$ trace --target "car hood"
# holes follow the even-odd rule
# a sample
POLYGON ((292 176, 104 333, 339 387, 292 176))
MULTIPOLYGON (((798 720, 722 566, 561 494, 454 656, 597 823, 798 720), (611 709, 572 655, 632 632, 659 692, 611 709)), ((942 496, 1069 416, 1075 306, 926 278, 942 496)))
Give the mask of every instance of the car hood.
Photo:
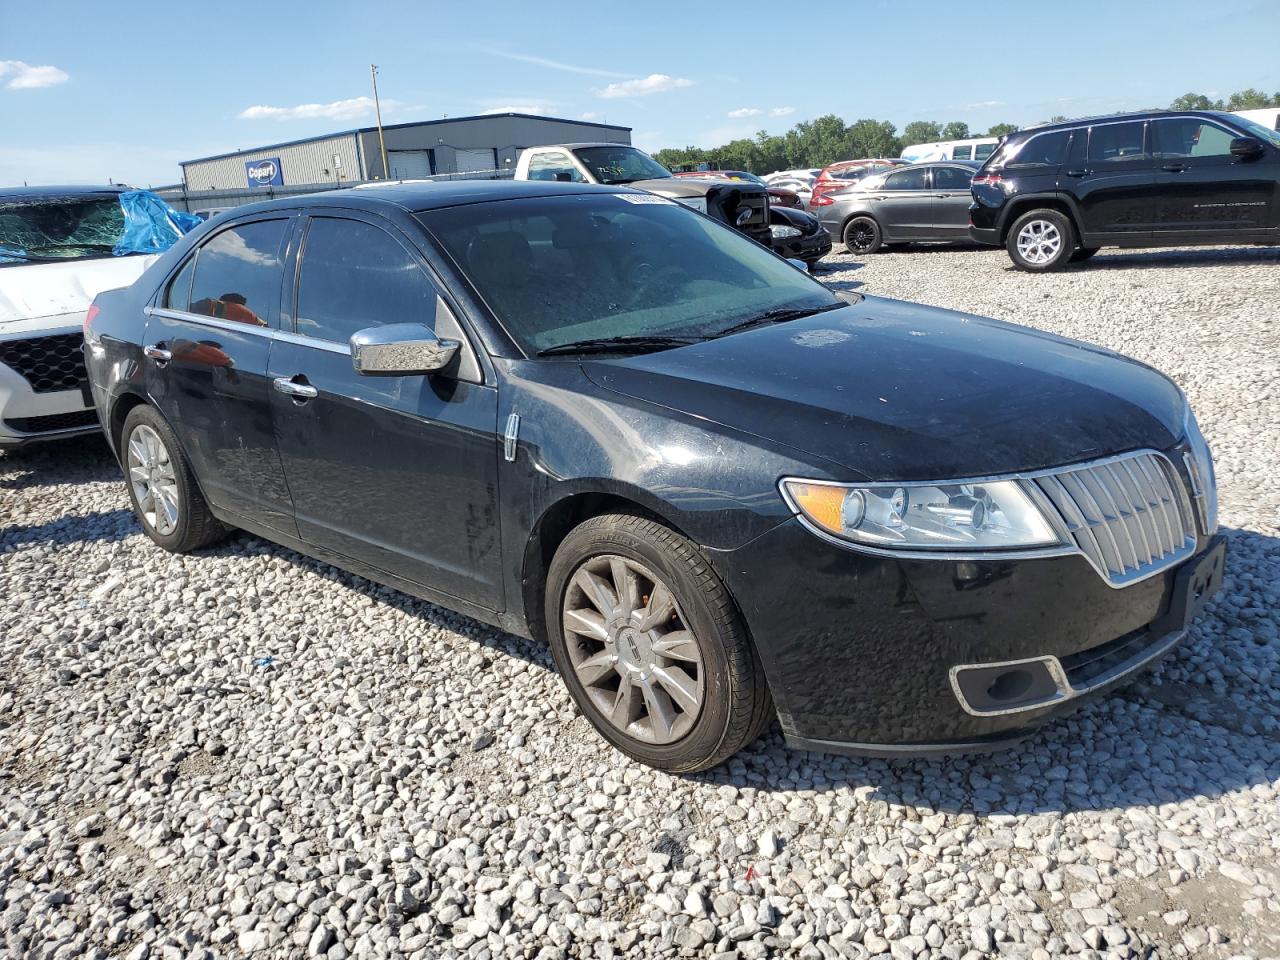
POLYGON ((1173 382, 1147 366, 1106 350, 1007 323, 898 301, 870 297, 847 307, 690 346, 636 357, 584 362, 584 373, 599 386, 797 449, 828 461, 833 477, 855 474, 873 481, 942 480, 1022 472, 1098 458, 1140 448, 1167 449, 1180 435, 1185 400, 1173 382))
POLYGON ((103 291, 132 284, 157 257, 153 255, 131 255, 61 262, 21 263, 0 267, 0 328, 16 322, 85 312, 96 295, 103 291))
POLYGON ((631 182, 626 186, 672 198, 703 197, 719 190, 738 190, 751 194, 763 194, 768 193, 765 188, 753 183, 710 178, 674 177, 660 178, 631 182))

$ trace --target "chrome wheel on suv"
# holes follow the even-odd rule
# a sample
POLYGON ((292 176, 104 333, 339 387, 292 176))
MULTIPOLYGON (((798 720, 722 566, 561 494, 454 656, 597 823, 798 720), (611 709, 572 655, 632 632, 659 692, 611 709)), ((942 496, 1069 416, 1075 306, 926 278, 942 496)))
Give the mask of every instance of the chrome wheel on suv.
POLYGON ((1017 236, 1017 243, 1020 255, 1030 263, 1039 265, 1051 262, 1062 248, 1062 236, 1055 225, 1045 220, 1033 220, 1022 227, 1017 236))
POLYGON ((1017 219, 1009 230, 1006 242, 1006 249, 1015 266, 1025 270, 1039 272, 1055 269, 1069 261, 1075 249, 1076 237, 1074 228, 1069 218, 1060 211, 1052 209, 1031 210, 1017 219))
POLYGON ((164 442, 152 427, 140 422, 130 433, 127 446, 127 472, 139 513, 144 523, 161 535, 173 534, 179 519, 179 495, 172 460, 164 442))
POLYGON ((565 595, 563 617, 570 655, 577 678, 609 723, 622 732, 649 743, 669 744, 685 735, 701 711, 705 690, 705 674, 700 647, 679 609, 669 587, 646 566, 620 555, 601 555, 584 562, 573 575, 565 595))

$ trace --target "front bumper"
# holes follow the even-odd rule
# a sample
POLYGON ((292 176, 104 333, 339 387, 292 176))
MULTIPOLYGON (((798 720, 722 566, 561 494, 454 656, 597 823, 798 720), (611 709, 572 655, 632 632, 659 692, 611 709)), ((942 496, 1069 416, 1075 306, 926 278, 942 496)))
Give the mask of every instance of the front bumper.
POLYGON ((1221 583, 1222 538, 1200 538, 1195 556, 1155 576, 1120 589, 1109 586, 1082 555, 1017 560, 905 560, 869 555, 822 541, 792 519, 723 558, 720 567, 741 608, 763 662, 785 736, 794 748, 882 756, 927 755, 1004 747, 1156 661, 1181 641, 1189 620, 1221 583), (983 702, 982 693, 1027 664, 1029 687, 1006 704, 983 702), (1200 595, 1192 607, 1186 600, 1190 579, 1198 573, 1200 595), (997 668, 989 674, 964 672, 997 668))
POLYGON ((787 259, 797 259, 811 264, 830 253, 832 246, 832 236, 824 229, 820 228, 810 235, 784 239, 772 239, 772 248, 777 254, 787 259))
MULTIPOLYGON (((10 448, 38 441, 64 439, 97 432, 100 428, 87 388, 87 381, 81 388, 37 391, 25 376, 6 364, 0 362, 0 448, 10 448)), ((40 330, 38 336, 79 334, 79 327, 61 327, 40 330)), ((4 343, 26 342, 31 335, 25 331, 21 334, 6 332, 4 343)))

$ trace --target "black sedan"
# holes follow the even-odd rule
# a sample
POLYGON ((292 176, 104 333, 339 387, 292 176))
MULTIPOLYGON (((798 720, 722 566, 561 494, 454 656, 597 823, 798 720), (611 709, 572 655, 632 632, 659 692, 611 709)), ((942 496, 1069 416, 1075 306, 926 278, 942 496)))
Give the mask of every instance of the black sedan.
POLYGON ((982 164, 966 161, 915 164, 867 176, 844 189, 812 198, 810 208, 833 237, 844 243, 849 252, 861 255, 872 254, 893 243, 950 241, 969 242, 969 206, 972 200, 971 180, 982 164))
POLYGON ((731 756, 778 719, 789 743, 809 749, 905 754, 1003 744, 1164 655, 1219 586, 1223 563, 1210 454, 1180 389, 1156 371, 1107 351, 1003 323, 890 300, 837 295, 743 235, 650 193, 577 184, 482 181, 342 191, 248 205, 202 226, 167 253, 131 288, 99 295, 85 326, 94 401, 144 530, 163 549, 189 552, 239 528, 519 634, 546 639, 571 694, 598 732, 626 754, 667 771, 703 770, 731 756))

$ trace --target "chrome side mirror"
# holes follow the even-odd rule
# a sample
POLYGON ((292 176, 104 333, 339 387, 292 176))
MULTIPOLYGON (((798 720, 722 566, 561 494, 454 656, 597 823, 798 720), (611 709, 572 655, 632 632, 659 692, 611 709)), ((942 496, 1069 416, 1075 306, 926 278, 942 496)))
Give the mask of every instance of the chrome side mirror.
POLYGON ((350 339, 351 352, 354 369, 359 374, 369 376, 401 376, 436 373, 449 364, 459 349, 459 341, 439 339, 430 328, 422 324, 406 323, 367 328, 356 332, 350 339))

